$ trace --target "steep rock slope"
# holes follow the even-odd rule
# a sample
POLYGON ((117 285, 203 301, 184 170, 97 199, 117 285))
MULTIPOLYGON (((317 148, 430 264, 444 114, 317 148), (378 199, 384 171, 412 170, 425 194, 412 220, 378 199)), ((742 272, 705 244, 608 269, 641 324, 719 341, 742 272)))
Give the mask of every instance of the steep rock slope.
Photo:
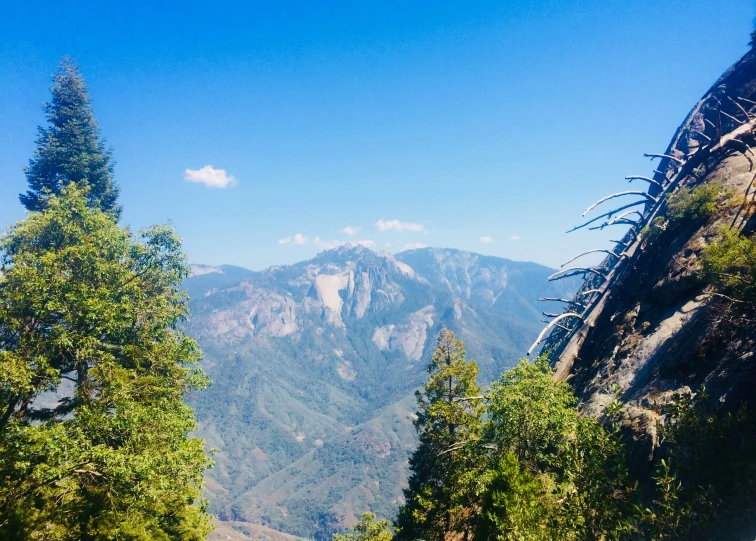
POLYGON ((191 399, 201 425, 201 435, 217 450, 215 467, 208 476, 208 490, 214 511, 221 520, 260 524, 297 535, 330 539, 330 533, 368 509, 391 517, 400 501, 407 459, 415 444, 413 390, 423 382, 436 336, 444 324, 462 336, 470 354, 481 365, 481 380, 490 381, 520 358, 543 318, 535 299, 540 295, 558 297, 574 292, 575 282, 550 284, 544 280, 551 270, 533 263, 520 263, 453 250, 423 249, 398 254, 376 253, 361 246, 344 246, 298 264, 253 272, 233 267, 196 267, 186 286, 192 297, 189 331, 200 342, 214 385, 191 399))
MULTIPOLYGON (((552 351, 558 377, 571 381, 580 398, 583 411, 598 417, 618 393, 634 440, 635 468, 643 472, 658 448, 657 425, 665 419, 666 406, 678 396, 706 387, 708 394, 725 409, 753 402, 756 377, 753 322, 732 315, 729 300, 717 295, 708 285, 700 268, 704 248, 721 235, 722 227, 753 231, 752 205, 756 175, 754 156, 756 117, 756 53, 752 50, 724 74, 698 102, 675 134, 654 175, 648 192, 656 201, 643 197, 642 216, 613 251, 620 257, 610 256, 596 269, 605 276, 592 272, 567 311, 582 315, 563 318, 566 329, 556 327, 544 346, 552 351), (718 211, 703 220, 671 225, 667 197, 685 188, 714 185, 721 182, 731 196, 718 199, 718 211)), ((604 218, 610 220, 621 215, 626 209, 604 218)))

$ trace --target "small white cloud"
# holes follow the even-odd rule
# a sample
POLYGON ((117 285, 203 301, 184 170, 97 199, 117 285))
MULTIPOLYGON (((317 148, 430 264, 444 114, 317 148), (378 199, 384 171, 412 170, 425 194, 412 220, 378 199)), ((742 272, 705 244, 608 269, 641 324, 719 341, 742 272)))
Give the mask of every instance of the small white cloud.
POLYGON ((373 247, 377 244, 373 241, 371 240, 359 240, 354 242, 354 244, 361 245, 369 248, 373 247))
POLYGON ((293 239, 293 243, 298 245, 302 245, 308 242, 308 238, 299 233, 298 233, 294 235, 293 239))
POLYGON ((493 238, 490 236, 484 236, 480 237, 480 242, 485 244, 489 244, 493 243, 493 238))
POLYGON ((189 182, 202 183, 209 187, 224 189, 236 185, 236 178, 229 174, 223 169, 214 169, 211 165, 207 165, 199 169, 195 170, 187 168, 184 173, 184 180, 189 182))
POLYGON ((517 241, 521 240, 521 237, 517 235, 514 235, 510 237, 510 240, 517 241))
POLYGON ((356 234, 360 229, 361 228, 357 227, 347 226, 342 229, 342 232, 348 235, 352 236, 356 234))
POLYGON ((398 231, 400 232, 406 230, 416 232, 425 231, 425 227, 421 224, 409 222, 404 222, 397 220, 391 220, 387 221, 380 218, 375 224, 379 231, 385 232, 388 231, 398 231))
POLYGON ((282 238, 278 240, 278 244, 287 244, 291 243, 292 239, 292 237, 290 236, 288 237, 282 238))
POLYGON ((425 248, 428 246, 420 242, 416 242, 414 243, 406 244, 404 245, 404 249, 408 250, 425 248))

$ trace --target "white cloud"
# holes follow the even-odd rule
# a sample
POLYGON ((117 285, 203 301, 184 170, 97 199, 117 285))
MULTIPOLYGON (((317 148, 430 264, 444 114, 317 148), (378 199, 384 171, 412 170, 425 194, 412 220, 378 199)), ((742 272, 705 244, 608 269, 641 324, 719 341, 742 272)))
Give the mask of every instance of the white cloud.
POLYGON ((385 232, 388 231, 402 231, 406 230, 416 232, 425 231, 425 227, 421 224, 409 222, 402 222, 398 220, 391 220, 387 221, 380 218, 375 224, 379 231, 385 232))
POLYGON ((480 237, 480 242, 485 244, 489 244, 493 243, 493 238, 490 236, 484 236, 480 237))
POLYGON ((517 235, 514 235, 510 237, 510 240, 518 241, 521 240, 521 237, 517 235))
MULTIPOLYGON (((300 245, 304 244, 308 242, 308 238, 299 233, 298 233, 294 235, 293 239, 293 243, 299 245, 300 245)), ((314 238, 317 239, 317 237, 314 238)))
POLYGON ((418 249, 425 248, 428 246, 420 242, 414 242, 416 243, 405 244, 403 248, 409 250, 414 249, 418 249))
POLYGON ((214 169, 211 165, 207 165, 199 169, 195 170, 187 168, 184 173, 184 180, 189 182, 202 183, 209 187, 222 189, 235 186, 237 180, 231 175, 227 174, 226 170, 222 169, 214 169))
POLYGON ((290 236, 288 237, 282 238, 278 240, 278 244, 287 244, 291 243, 292 239, 292 237, 290 236))
POLYGON ((356 234, 360 229, 361 228, 357 227, 347 226, 342 229, 342 233, 343 232, 348 235, 352 236, 356 234))
POLYGON ((373 241, 371 240, 359 240, 354 242, 354 244, 361 245, 369 248, 373 247, 377 244, 373 241))

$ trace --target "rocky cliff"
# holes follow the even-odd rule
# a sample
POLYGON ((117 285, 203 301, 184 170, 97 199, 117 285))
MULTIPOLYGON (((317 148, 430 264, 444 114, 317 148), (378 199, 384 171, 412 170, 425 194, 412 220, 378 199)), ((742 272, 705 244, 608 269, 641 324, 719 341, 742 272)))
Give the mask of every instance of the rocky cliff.
POLYGON ((736 302, 714 291, 701 268, 704 249, 722 235, 723 228, 752 232, 756 171, 754 148, 756 144, 756 53, 753 49, 720 77, 693 108, 663 153, 649 156, 660 160, 654 174, 636 180, 648 184, 648 189, 607 199, 603 206, 618 201, 615 208, 590 221, 589 226, 629 225, 628 232, 599 266, 591 269, 576 268, 563 274, 585 274, 586 281, 559 321, 551 326, 552 332, 544 347, 551 351, 558 377, 570 381, 581 399, 582 411, 598 417, 617 395, 622 402, 627 426, 631 428, 636 469, 644 470, 659 448, 658 426, 664 422, 668 404, 683 395, 698 392, 704 387, 721 409, 733 409, 745 403, 753 406, 756 377, 754 321, 734 310, 736 302), (716 211, 698 220, 674 221, 669 208, 670 197, 707 185, 717 194, 716 211))

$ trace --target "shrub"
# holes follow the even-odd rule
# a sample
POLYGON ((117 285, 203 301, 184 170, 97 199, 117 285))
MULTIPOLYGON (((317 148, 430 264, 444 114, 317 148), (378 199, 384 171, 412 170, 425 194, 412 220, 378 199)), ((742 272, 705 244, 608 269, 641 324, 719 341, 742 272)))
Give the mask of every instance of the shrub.
POLYGON ((735 230, 723 228, 720 238, 704 250, 704 272, 710 283, 735 300, 750 304, 756 301, 756 243, 752 237, 746 236, 735 230))
POLYGON ((712 216, 718 208, 718 201, 721 195, 729 196, 729 192, 726 192, 723 183, 719 181, 697 186, 693 188, 682 187, 675 193, 669 195, 667 199, 667 216, 670 222, 697 222, 712 216))

